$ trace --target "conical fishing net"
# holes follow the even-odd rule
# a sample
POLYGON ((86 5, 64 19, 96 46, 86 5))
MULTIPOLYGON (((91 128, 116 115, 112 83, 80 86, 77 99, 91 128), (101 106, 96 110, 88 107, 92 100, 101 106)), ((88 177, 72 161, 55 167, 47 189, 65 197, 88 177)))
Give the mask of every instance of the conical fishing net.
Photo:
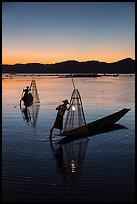
POLYGON ((71 108, 68 111, 66 118, 64 127, 64 131, 72 130, 72 129, 83 126, 84 125, 86 125, 86 122, 83 109, 81 97, 79 92, 78 89, 74 89, 72 93, 71 99, 70 101, 70 105, 72 104, 71 108))
POLYGON ((32 94, 33 98, 33 103, 40 103, 40 101, 38 93, 36 84, 35 80, 33 80, 31 81, 30 90, 31 88, 30 93, 32 94))

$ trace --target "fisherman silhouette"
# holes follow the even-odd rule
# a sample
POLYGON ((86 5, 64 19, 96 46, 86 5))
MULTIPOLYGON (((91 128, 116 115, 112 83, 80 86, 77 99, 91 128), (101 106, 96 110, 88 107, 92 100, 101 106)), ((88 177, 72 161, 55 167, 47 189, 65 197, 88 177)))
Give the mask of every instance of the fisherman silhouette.
POLYGON ((27 86, 26 89, 23 89, 24 94, 22 98, 20 99, 24 101, 24 105, 27 106, 28 106, 32 105, 33 101, 33 97, 31 93, 28 92, 32 89, 28 87, 30 86, 27 86))
POLYGON ((67 108, 67 104, 69 104, 68 100, 67 99, 63 101, 62 100, 63 104, 60 105, 55 109, 58 110, 56 118, 53 126, 50 131, 50 138, 52 134, 54 128, 56 128, 60 130, 60 135, 63 128, 63 117, 65 113, 66 109, 68 111, 71 107, 72 105, 69 106, 69 108, 67 108))
POLYGON ((27 96, 30 90, 29 86, 27 86, 26 89, 23 89, 24 94, 23 98, 25 102, 27 100, 27 96))

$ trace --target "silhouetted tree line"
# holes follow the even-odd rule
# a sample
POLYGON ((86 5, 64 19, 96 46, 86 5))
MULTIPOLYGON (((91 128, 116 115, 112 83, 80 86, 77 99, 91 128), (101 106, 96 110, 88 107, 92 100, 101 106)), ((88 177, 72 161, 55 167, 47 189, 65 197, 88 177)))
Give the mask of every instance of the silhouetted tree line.
POLYGON ((73 60, 66 61, 53 64, 49 64, 31 63, 24 64, 6 65, 2 65, 2 73, 52 73, 98 73, 134 73, 135 71, 135 60, 134 60, 130 58, 127 58, 116 62, 110 63, 95 61, 91 60, 93 61, 80 62, 73 60))

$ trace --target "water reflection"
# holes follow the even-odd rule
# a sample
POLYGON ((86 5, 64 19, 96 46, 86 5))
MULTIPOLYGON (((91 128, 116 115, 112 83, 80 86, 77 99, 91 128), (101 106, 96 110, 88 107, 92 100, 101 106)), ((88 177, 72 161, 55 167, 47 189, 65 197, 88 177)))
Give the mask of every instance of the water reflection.
POLYGON ((65 165, 64 161, 63 148, 61 144, 56 144, 56 142, 52 141, 52 138, 50 141, 50 145, 52 149, 53 154, 56 161, 57 167, 62 173, 65 173, 65 165))
POLYGON ((20 108, 22 115, 23 120, 27 123, 28 126, 30 124, 34 127, 36 127, 37 120, 39 112, 40 105, 38 104, 34 104, 29 107, 26 107, 28 106, 22 108, 21 106, 20 108))
POLYGON ((78 175, 78 173, 80 173, 84 159, 86 151, 88 140, 89 142, 89 137, 97 136, 96 135, 105 133, 118 130, 121 129, 127 129, 127 127, 120 124, 115 124, 105 128, 104 128, 101 130, 94 132, 88 136, 88 137, 83 135, 74 137, 64 137, 60 139, 56 138, 56 135, 55 137, 50 139, 50 145, 52 149, 57 165, 58 169, 61 170, 62 173, 69 174, 78 175))
POLYGON ((78 174, 80 171, 81 170, 85 155, 88 141, 89 141, 88 138, 82 138, 75 141, 71 141, 67 143, 63 144, 59 144, 58 142, 51 139, 50 140, 50 145, 52 149, 54 156, 55 157, 58 169, 61 170, 62 173, 69 174, 78 174))
POLYGON ((28 107, 23 108, 21 109, 23 120, 27 122, 28 125, 31 120, 30 114, 28 113, 30 113, 28 109, 28 107))
POLYGON ((82 167, 82 166, 84 159, 86 151, 88 140, 89 142, 88 138, 82 138, 82 139, 70 142, 63 145, 64 149, 64 155, 67 162, 67 167, 66 169, 68 173, 79 173, 82 167))

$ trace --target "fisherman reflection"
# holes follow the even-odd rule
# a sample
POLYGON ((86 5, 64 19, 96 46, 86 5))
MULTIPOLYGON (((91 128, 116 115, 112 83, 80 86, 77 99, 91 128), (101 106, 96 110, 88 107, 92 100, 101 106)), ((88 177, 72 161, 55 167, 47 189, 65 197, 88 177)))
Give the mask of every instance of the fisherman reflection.
POLYGON ((28 107, 26 107, 22 109, 23 117, 24 121, 25 119, 28 125, 31 121, 31 118, 29 112, 28 107))
POLYGON ((65 173, 64 156, 63 158, 63 148, 61 144, 58 144, 60 145, 56 148, 54 144, 53 143, 52 139, 50 139, 50 145, 52 149, 54 156, 57 162, 57 167, 58 165, 59 170, 61 170, 61 172, 65 173))

